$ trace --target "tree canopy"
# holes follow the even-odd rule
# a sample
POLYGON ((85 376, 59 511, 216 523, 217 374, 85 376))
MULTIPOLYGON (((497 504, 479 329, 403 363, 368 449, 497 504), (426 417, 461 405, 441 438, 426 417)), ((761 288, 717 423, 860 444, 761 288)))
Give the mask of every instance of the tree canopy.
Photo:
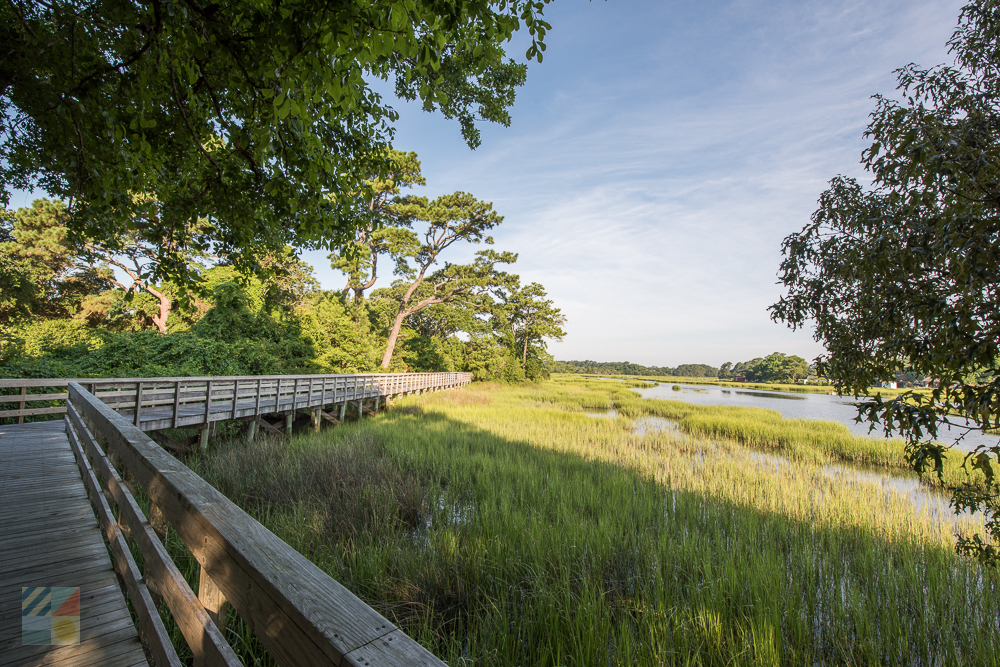
MULTIPOLYGON (((878 96, 866 135, 873 141, 861 158, 873 181, 869 190, 850 178, 837 177, 822 197, 809 225, 784 240, 780 277, 788 292, 772 309, 772 316, 795 328, 815 324, 815 337, 827 347, 819 368, 844 392, 859 395, 880 381, 893 379, 901 367, 938 381, 930 397, 910 392, 887 402, 878 397, 861 407, 865 418, 908 437, 910 458, 917 471, 940 470, 945 448, 932 442, 943 420, 970 429, 1000 428, 1000 51, 1000 2, 983 0, 965 6, 949 45, 955 65, 923 69, 911 64, 898 70, 898 96, 878 96)), ((992 467, 1000 462, 1000 445, 978 448, 964 459, 968 467, 982 471, 986 483, 968 483, 953 490, 954 509, 984 511, 988 535, 959 540, 958 548, 987 562, 1000 562, 1000 485, 992 467)))
POLYGON ((397 114, 373 88, 373 80, 394 81, 398 94, 457 120, 470 147, 479 143, 476 118, 507 124, 515 88, 524 83, 526 66, 509 60, 503 46, 519 28, 527 27, 532 37, 526 57, 541 59, 548 24, 541 17, 546 0, 287 0, 280 3, 90 0, 12 0, 0 6, 0 168, 4 200, 15 189, 39 188, 68 204, 70 234, 109 242, 132 230, 158 250, 153 277, 195 278, 182 254, 208 250, 229 256, 240 267, 253 265, 261 247, 339 247, 370 217, 371 190, 365 179, 391 165, 389 146, 397 114), (208 224, 195 230, 192 223, 200 219, 208 224))

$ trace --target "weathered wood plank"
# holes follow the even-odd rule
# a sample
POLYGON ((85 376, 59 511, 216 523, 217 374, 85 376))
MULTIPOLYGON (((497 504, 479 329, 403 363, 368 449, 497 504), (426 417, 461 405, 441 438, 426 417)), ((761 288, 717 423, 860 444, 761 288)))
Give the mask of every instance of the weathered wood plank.
POLYGON ((181 663, 172 645, 170 638, 139 570, 89 463, 85 456, 67 417, 66 422, 67 435, 74 453, 78 460, 83 480, 92 504, 95 509, 106 539, 114 556, 112 563, 127 590, 147 647, 158 665, 165 667, 181 667, 181 663))
POLYGON ((8 600, 20 593, 21 586, 68 586, 81 588, 81 641, 78 645, 59 647, 21 647, 21 610, 0 604, 0 664, 121 665, 145 664, 145 657, 108 556, 107 548, 85 491, 79 468, 67 464, 72 455, 64 424, 61 420, 0 428, 0 536, 0 600, 8 600))
MULTIPOLYGON (((93 388, 99 398, 135 420, 137 382, 142 384, 139 422, 148 431, 285 411, 293 409, 338 404, 344 401, 388 396, 426 389, 438 390, 468 384, 471 373, 433 373, 429 374, 374 374, 161 378, 121 379, 86 379, 78 382, 86 388, 93 388), (201 421, 190 419, 196 412, 202 417, 201 421)), ((63 390, 71 380, 56 378, 48 379, 0 380, 0 388, 26 389, 30 387, 63 390)), ((29 408, 5 411, 0 414, 21 419, 32 409, 49 411, 38 414, 63 414, 66 408, 59 406, 46 408, 29 408)), ((60 392, 51 394, 26 394, 28 402, 65 399, 66 393, 60 392)), ((22 395, 0 396, 0 402, 22 404, 22 395)))
POLYGON ((219 629, 186 582, 148 521, 122 480, 92 437, 75 408, 71 404, 69 418, 80 439, 87 458, 104 488, 111 493, 119 509, 119 518, 124 521, 143 556, 145 567, 143 576, 152 589, 166 601, 198 664, 237 667, 240 662, 219 629))
POLYGON ((0 404, 7 403, 13 403, 32 402, 46 400, 64 400, 68 397, 67 393, 27 393, 15 395, 0 395, 0 404))
POLYGON ((65 412, 65 406, 55 406, 57 407, 31 408, 7 410, 0 410, 0 418, 20 416, 31 416, 53 414, 59 414, 65 412))
MULTIPOLYGON (((75 384, 69 384, 69 391, 85 422, 97 429, 113 451, 163 512, 203 568, 280 664, 327 665, 356 664, 349 654, 397 630, 388 621, 290 547, 148 438, 143 432, 75 384)), ((400 654, 400 659, 383 661, 383 665, 407 664, 400 654)), ((443 664, 436 660, 425 664, 443 664)))

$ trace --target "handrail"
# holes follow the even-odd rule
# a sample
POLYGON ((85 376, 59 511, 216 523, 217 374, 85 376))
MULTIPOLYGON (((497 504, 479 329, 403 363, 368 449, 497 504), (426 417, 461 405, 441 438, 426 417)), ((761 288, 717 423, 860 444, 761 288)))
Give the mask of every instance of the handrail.
POLYGON ((0 404, 17 404, 17 408, 0 410, 0 418, 17 418, 20 424, 28 416, 65 414, 67 394, 62 390, 72 382, 79 383, 120 412, 129 415, 135 423, 141 421, 145 431, 186 426, 201 426, 215 421, 250 418, 263 414, 288 413, 298 409, 387 397, 414 392, 459 387, 471 383, 471 372, 443 372, 439 373, 393 373, 141 378, 27 379, 1 379, 0 389, 21 389, 17 394, 0 395, 0 404), (28 393, 28 388, 57 391, 28 393), (33 403, 42 403, 42 407, 28 407, 33 403), (155 413, 141 414, 151 408, 155 413))
MULTIPOLYGON (((166 602, 196 657, 196 664, 232 664, 229 647, 217 644, 219 634, 206 615, 230 603, 280 665, 347 665, 361 667, 408 665, 443 667, 442 662, 266 528, 154 442, 148 436, 77 382, 68 382, 70 439, 85 441, 88 461, 99 471, 103 488, 117 503, 130 533, 142 551, 147 566, 143 576, 166 602), (199 599, 185 585, 181 587, 160 557, 165 553, 150 534, 150 525, 135 508, 122 477, 139 484, 151 500, 151 516, 161 517, 172 526, 202 567, 199 599), (108 460, 117 462, 122 471, 121 478, 108 460)), ((112 547, 121 537, 114 527, 104 527, 112 547)), ((128 586, 130 593, 142 599, 142 587, 128 586)), ((92 499, 103 500, 105 495, 93 492, 92 499)), ((124 580, 138 580, 134 573, 124 580)), ((174 664, 167 655, 165 664, 174 664)), ((81 469, 90 470, 82 461, 81 469)))

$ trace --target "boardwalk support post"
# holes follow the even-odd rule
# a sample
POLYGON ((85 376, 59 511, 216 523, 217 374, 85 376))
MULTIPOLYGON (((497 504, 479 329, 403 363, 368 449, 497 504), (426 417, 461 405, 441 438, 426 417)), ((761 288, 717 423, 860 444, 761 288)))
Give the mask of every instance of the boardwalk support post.
POLYGON ((286 422, 285 429, 285 433, 291 437, 294 418, 294 412, 289 412, 286 416, 285 420, 286 422))
POLYGON ((257 422, 255 418, 248 422, 247 441, 248 443, 252 443, 254 441, 257 431, 257 422))
POLYGON ((228 609, 229 605, 224 595, 208 575, 205 569, 201 566, 199 577, 199 587, 198 598, 212 620, 221 632, 225 633, 228 609))
POLYGON ((202 453, 207 453, 210 431, 208 427, 201 429, 199 433, 199 443, 200 449, 202 453))
POLYGON ((339 422, 343 423, 345 419, 347 404, 346 400, 341 404, 340 409, 339 422))
POLYGON ((154 531, 159 538, 161 542, 165 543, 167 534, 168 525, 168 521, 165 515, 155 503, 151 503, 149 513, 149 522, 154 531))
POLYGON ((320 414, 321 408, 313 408, 311 417, 313 429, 315 433, 319 433, 321 420, 320 414))

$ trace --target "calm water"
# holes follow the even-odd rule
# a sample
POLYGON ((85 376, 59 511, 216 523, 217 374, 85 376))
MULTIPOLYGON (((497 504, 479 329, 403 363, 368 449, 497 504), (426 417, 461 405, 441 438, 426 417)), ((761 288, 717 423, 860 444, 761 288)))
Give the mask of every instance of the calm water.
MULTIPOLYGON (((824 420, 839 422, 845 425, 855 434, 865 436, 883 436, 885 431, 879 427, 869 434, 868 423, 855 423, 857 412, 854 398, 817 394, 796 394, 713 386, 691 385, 680 385, 680 391, 673 390, 671 383, 662 383, 657 387, 646 389, 632 389, 645 398, 675 400, 702 405, 726 405, 764 408, 778 411, 786 418, 824 420)), ((972 431, 958 443, 959 449, 970 450, 981 444, 996 445, 1000 438, 972 431)), ((944 426, 938 432, 938 441, 948 444, 955 443, 957 438, 964 433, 964 429, 944 426)))

